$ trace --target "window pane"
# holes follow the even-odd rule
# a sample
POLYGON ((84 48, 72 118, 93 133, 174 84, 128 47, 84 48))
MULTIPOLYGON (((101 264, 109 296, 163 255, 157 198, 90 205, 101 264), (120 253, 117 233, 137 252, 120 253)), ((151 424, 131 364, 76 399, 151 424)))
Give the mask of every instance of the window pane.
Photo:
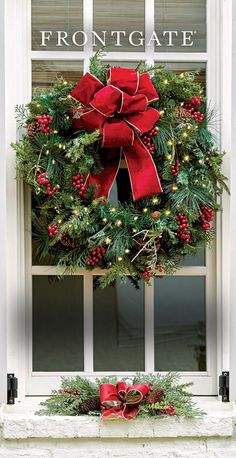
MULTIPOLYGON (((174 63, 163 62, 155 61, 155 65, 162 65, 178 74, 187 71, 199 70, 199 74, 197 76, 196 80, 202 84, 205 89, 206 86, 206 64, 197 62, 198 63, 193 63, 189 62, 185 63, 182 62, 174 63)), ((185 256, 180 264, 183 266, 205 266, 205 250, 200 248, 198 254, 195 256, 185 256)))
MULTIPOLYGON (((72 40, 73 34, 78 31, 83 31, 83 0, 32 0, 32 49, 35 50, 50 51, 54 50, 61 51, 83 51, 83 46, 76 46, 72 40), (52 32, 50 36, 48 33, 44 33, 45 41, 44 43, 42 31, 47 32, 52 32), (69 46, 66 45, 64 41, 59 39, 64 37, 69 46), (62 33, 58 35, 58 30, 62 33), (49 36, 49 41, 45 38, 49 36), (40 46, 45 43, 46 46, 40 46)), ((78 33, 75 37, 75 43, 79 44, 83 43, 84 38, 82 34, 78 33)))
POLYGON ((193 63, 185 63, 181 62, 175 63, 171 63, 165 62, 155 61, 155 65, 162 65, 171 70, 175 72, 177 75, 183 72, 189 71, 193 71, 197 70, 199 73, 196 78, 196 80, 200 83, 201 83, 204 88, 206 87, 206 64, 204 63, 199 62, 193 63))
POLYGON ((33 276, 33 371, 83 371, 83 365, 83 278, 79 276, 66 277, 63 281, 54 276, 50 277, 44 276, 33 276))
POLYGON ((140 290, 136 290, 132 284, 128 283, 124 285, 117 279, 115 285, 104 289, 96 288, 94 292, 94 371, 144 371, 144 287, 143 282, 140 282, 140 290))
MULTIPOLYGON (((143 0, 119 0, 94 0, 94 21, 93 30, 99 34, 99 36, 103 37, 101 31, 106 31, 106 44, 109 45, 108 51, 130 51, 137 52, 144 51, 144 46, 133 46, 129 42, 129 35, 134 31, 145 31, 145 1, 143 0), (111 31, 123 31, 126 33, 120 35, 120 42, 121 46, 116 46, 118 43, 117 36, 117 32, 111 36, 111 31)), ((137 34, 133 36, 133 44, 139 44, 140 35, 137 34)), ((97 47, 94 47, 95 50, 102 46, 97 39, 97 47)))
POLYGON ((69 61, 32 61, 32 80, 33 88, 48 88, 52 87, 58 77, 63 76, 69 82, 76 82, 80 80, 83 75, 83 62, 75 61, 77 62, 69 61))
POLYGON ((198 253, 195 255, 194 256, 188 255, 184 257, 183 258, 180 265, 183 266, 204 266, 206 265, 205 256, 205 249, 203 248, 201 249, 199 249, 198 253))
POLYGON ((163 52, 206 52, 206 0, 155 0, 155 29, 159 35, 159 40, 163 46, 156 46, 156 51, 163 52), (178 35, 173 34, 173 46, 170 47, 169 34, 166 34, 163 40, 163 31, 177 31, 178 35), (186 35, 186 43, 184 43, 183 31, 189 31, 193 32, 192 37, 188 32, 186 35), (193 40, 193 46, 183 46, 183 44, 190 44, 193 40))
POLYGON ((205 322, 205 277, 172 277, 156 278, 154 287, 155 295, 155 370, 160 371, 206 371, 206 345, 205 322))

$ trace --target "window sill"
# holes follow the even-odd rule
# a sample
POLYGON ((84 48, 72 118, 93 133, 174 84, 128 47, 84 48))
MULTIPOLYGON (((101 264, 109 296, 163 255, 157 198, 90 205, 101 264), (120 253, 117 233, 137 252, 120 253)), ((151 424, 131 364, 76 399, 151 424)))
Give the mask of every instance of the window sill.
POLYGON ((197 438, 210 437, 233 437, 236 414, 235 403, 221 403, 215 398, 196 398, 197 405, 206 411, 207 415, 200 419, 178 419, 173 417, 150 419, 137 419, 129 422, 121 421, 102 421, 100 418, 87 416, 69 417, 54 416, 44 417, 38 416, 34 414, 38 406, 30 404, 12 406, 2 405, 1 409, 0 426, 2 430, 2 439, 12 440, 38 438, 66 439, 81 438, 162 438, 193 437, 197 438))

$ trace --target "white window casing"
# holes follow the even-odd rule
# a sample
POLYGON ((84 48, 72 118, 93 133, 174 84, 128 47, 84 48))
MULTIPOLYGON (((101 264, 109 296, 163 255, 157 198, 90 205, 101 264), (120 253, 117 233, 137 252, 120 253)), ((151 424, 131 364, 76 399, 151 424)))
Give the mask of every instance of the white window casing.
POLYGON ((7 237, 6 218, 6 150, 5 127, 5 85, 4 62, 5 57, 4 46, 5 24, 4 22, 5 16, 4 0, 0 0, 0 101, 1 105, 0 116, 0 143, 1 147, 0 158, 0 232, 1 236, 0 251, 0 329, 0 402, 6 402, 6 375, 7 369, 6 326, 6 308, 7 304, 6 287, 6 241, 7 237))

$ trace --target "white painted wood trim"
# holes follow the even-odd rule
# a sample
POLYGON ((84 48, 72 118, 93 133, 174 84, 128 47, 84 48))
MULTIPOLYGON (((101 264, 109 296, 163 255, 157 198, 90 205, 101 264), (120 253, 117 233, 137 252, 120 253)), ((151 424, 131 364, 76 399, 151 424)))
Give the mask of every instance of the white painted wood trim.
POLYGON ((94 349, 93 344, 93 276, 89 273, 84 273, 84 307, 83 311, 84 315, 84 372, 88 373, 93 372, 94 361, 93 350, 94 349))
POLYGON ((0 104, 1 108, 0 113, 0 143, 1 147, 0 160, 0 229, 1 238, 0 249, 0 292, 1 290, 0 299, 0 402, 6 402, 7 396, 7 380, 6 376, 7 372, 7 346, 6 323, 7 293, 7 279, 5 265, 6 267, 7 255, 6 249, 7 239, 6 216, 6 142, 5 133, 6 129, 5 110, 5 31, 5 9, 4 0, 0 0, 0 104))
POLYGON ((29 28, 29 0, 13 0, 9 2, 5 1, 5 23, 7 34, 5 45, 5 81, 6 87, 5 91, 6 105, 5 112, 6 126, 5 133, 6 137, 7 183, 7 216, 4 222, 7 229, 6 249, 7 257, 5 266, 7 278, 7 318, 5 324, 7 331, 7 371, 15 373, 19 380, 19 397, 23 397, 25 392, 25 317, 24 313, 25 299, 25 275, 24 242, 23 231, 24 209, 22 197, 22 185, 16 180, 15 159, 15 153, 9 144, 17 140, 18 134, 16 127, 15 112, 15 105, 25 103, 30 99, 29 86, 30 81, 29 38, 28 32, 29 28))
POLYGON ((235 332, 236 324, 236 271, 235 266, 236 246, 235 242, 236 226, 236 176, 235 178, 236 169, 236 112, 235 108, 236 104, 236 86, 235 82, 236 80, 236 37, 235 33, 236 27, 236 6, 235 1, 228 0, 229 15, 232 14, 232 43, 231 53, 232 65, 232 78, 231 82, 232 94, 232 118, 231 122, 232 134, 231 141, 232 139, 231 158, 231 204, 230 227, 230 278, 231 282, 230 287, 230 347, 229 351, 230 363, 230 400, 236 400, 236 330, 235 332))
MULTIPOLYGON (((208 58, 208 53, 181 53, 177 52, 173 53, 167 52, 155 52, 151 51, 146 54, 146 52, 113 52, 105 51, 103 57, 102 55, 102 60, 106 60, 117 61, 121 60, 124 61, 134 61, 147 60, 147 56, 149 61, 172 62, 197 62, 207 62, 208 58)), ((31 59, 34 60, 73 60, 71 61, 83 60, 87 58, 87 52, 67 51, 31 51, 31 59)), ((90 44, 87 42, 86 46, 90 44)))
POLYGON ((91 57, 93 53, 92 40, 91 33, 93 29, 93 0, 87 0, 83 2, 83 22, 84 30, 88 37, 87 43, 84 46, 84 73, 88 71, 89 71, 90 61, 90 57, 91 57))
POLYGON ((144 289, 144 300, 145 314, 144 318, 145 330, 145 371, 150 373, 155 371, 155 337, 154 314, 154 278, 151 281, 151 287, 145 284, 144 289))
MULTIPOLYGON (((173 275, 176 276, 205 276, 207 272, 207 268, 204 266, 192 266, 190 267, 183 267, 178 269, 173 275)), ((56 266, 32 266, 32 272, 31 270, 32 275, 59 275, 60 271, 58 267, 56 266)), ((102 275, 109 271, 106 271, 108 270, 95 268, 92 272, 91 275, 102 275)), ((73 275, 84 275, 85 271, 82 267, 72 274, 73 275)), ((165 276, 165 274, 163 273, 159 273, 158 276, 165 276)))

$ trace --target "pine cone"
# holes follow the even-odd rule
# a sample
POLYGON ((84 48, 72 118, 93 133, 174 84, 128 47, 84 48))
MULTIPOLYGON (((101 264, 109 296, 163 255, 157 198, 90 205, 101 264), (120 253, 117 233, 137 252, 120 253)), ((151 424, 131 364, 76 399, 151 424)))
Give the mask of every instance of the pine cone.
POLYGON ((77 239, 69 237, 70 236, 64 235, 63 235, 60 240, 63 246, 71 248, 78 248, 80 245, 79 241, 77 239))
POLYGON ((164 395, 165 394, 163 389, 157 389, 159 390, 154 390, 149 393, 145 400, 146 402, 146 404, 155 404, 155 403, 160 401, 164 395))
POLYGON ((32 123, 28 124, 27 129, 27 134, 30 139, 33 139, 37 133, 41 132, 41 128, 39 124, 36 122, 30 122, 32 123))
POLYGON ((161 212, 159 211, 155 211, 151 213, 151 215, 153 219, 157 219, 160 218, 161 214, 161 212))
POLYGON ((100 410, 100 400, 99 396, 94 396, 92 397, 87 399, 81 402, 78 406, 78 412, 81 414, 86 414, 92 411, 100 410))
POLYGON ((180 106, 176 108, 176 118, 182 120, 192 119, 192 116, 186 108, 180 106))

